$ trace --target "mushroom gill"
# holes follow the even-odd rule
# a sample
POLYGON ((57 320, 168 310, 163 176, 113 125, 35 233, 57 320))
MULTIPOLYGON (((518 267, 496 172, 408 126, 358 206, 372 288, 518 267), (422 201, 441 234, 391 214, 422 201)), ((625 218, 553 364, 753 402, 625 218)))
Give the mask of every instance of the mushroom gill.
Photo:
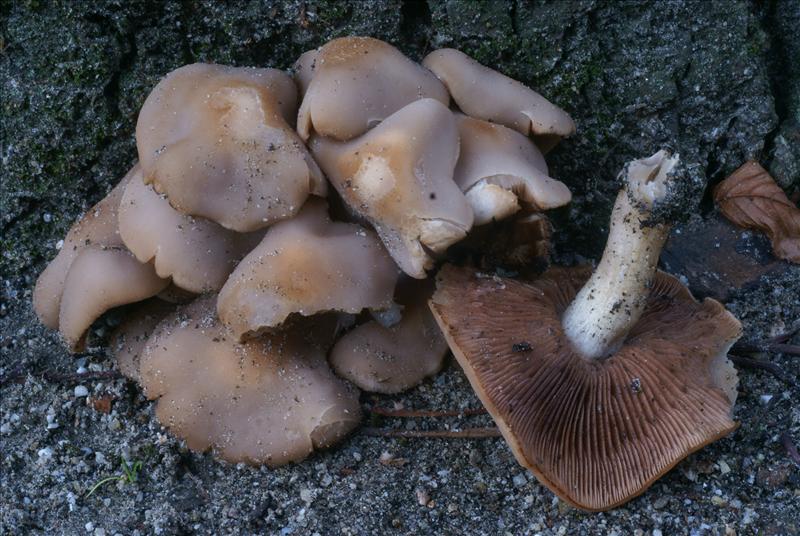
POLYGON ((140 170, 136 165, 122 197, 118 215, 120 235, 128 249, 143 263, 152 262, 159 277, 170 278, 180 288, 196 294, 219 290, 240 259, 257 245, 264 234, 263 230, 246 233, 237 233, 203 218, 184 215, 172 208, 168 201, 143 182, 140 170))
POLYGON ((332 222, 327 213, 327 205, 323 200, 311 199, 295 218, 277 224, 270 228, 261 243, 241 261, 221 290, 218 299, 218 315, 239 339, 269 328, 276 328, 293 313, 308 316, 327 311, 358 313, 364 308, 383 309, 391 307, 393 291, 398 274, 396 267, 373 232, 355 224, 332 222))
POLYGON ((433 258, 430 253, 439 253, 466 236, 473 223, 472 209, 452 177, 458 156, 458 132, 453 115, 441 102, 431 99, 422 99, 412 103, 390 116, 376 127, 357 139, 347 142, 338 142, 315 136, 310 143, 311 151, 351 211, 365 218, 373 225, 395 261, 405 273, 416 278, 426 278, 426 269, 433 267, 433 258))
POLYGON ((172 71, 155 87, 144 103, 136 127, 137 144, 144 181, 166 195, 171 205, 181 213, 207 218, 229 229, 241 232, 253 231, 296 214, 308 195, 326 196, 327 186, 317 166, 291 127, 296 105, 296 87, 288 74, 272 69, 241 68, 204 64, 193 64, 172 71))
POLYGON ((329 42, 314 53, 310 51, 303 55, 298 66, 298 77, 301 87, 308 85, 298 114, 297 129, 301 139, 308 140, 312 132, 344 142, 361 135, 387 117, 416 100, 426 98, 436 99, 445 105, 449 104, 449 96, 444 86, 431 72, 407 58, 394 47, 382 41, 367 37, 343 37, 329 42))
POLYGON ((302 319, 288 328, 241 343, 235 342, 235 336, 216 318, 214 297, 210 296, 198 299, 161 322, 149 339, 141 355, 140 368, 141 382, 148 399, 157 399, 156 417, 193 450, 202 451, 211 448, 226 461, 276 466, 305 458, 315 449, 327 447, 342 439, 360 422, 361 414, 357 391, 333 375, 325 360, 325 352, 330 341, 329 330, 319 326, 320 319, 302 319))

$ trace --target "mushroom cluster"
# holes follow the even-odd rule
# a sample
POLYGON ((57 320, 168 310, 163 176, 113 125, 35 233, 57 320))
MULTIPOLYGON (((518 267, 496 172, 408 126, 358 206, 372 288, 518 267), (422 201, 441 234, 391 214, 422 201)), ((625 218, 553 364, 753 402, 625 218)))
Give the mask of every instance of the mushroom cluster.
POLYGON ((136 125, 138 160, 118 185, 71 228, 59 253, 38 279, 33 305, 44 325, 59 330, 72 352, 83 351, 92 324, 109 309, 134 303, 111 340, 121 371, 141 384, 148 399, 157 400, 156 417, 194 450, 211 449, 228 461, 276 465, 299 459, 344 437, 361 422, 357 388, 389 394, 407 389, 440 369, 448 347, 426 303, 435 289, 427 274, 449 246, 465 238, 473 227, 517 214, 540 221, 541 211, 569 203, 570 191, 549 176, 542 153, 575 128, 567 114, 533 91, 453 50, 434 51, 419 65, 388 44, 372 38, 347 37, 301 55, 293 76, 275 69, 198 64, 184 66, 166 75, 146 98, 136 125))

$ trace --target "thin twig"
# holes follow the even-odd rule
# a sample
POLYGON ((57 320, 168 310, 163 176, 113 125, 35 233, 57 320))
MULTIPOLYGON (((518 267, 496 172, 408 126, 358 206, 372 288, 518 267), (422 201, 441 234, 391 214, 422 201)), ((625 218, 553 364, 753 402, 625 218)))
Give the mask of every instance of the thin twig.
POLYGON ((488 413, 484 408, 474 408, 459 410, 425 410, 403 409, 393 409, 378 407, 374 407, 368 410, 370 413, 387 417, 453 417, 479 415, 488 413))
POLYGON ((778 344, 773 344, 769 347, 772 352, 781 353, 793 356, 800 356, 800 345, 778 344))
POLYGON ((501 432, 495 427, 472 428, 457 430, 407 430, 368 428, 361 428, 361 432, 367 436, 380 437, 419 438, 482 438, 501 437, 501 432))
POLYGON ((786 451, 789 457, 800 467, 800 453, 797 448, 792 441, 788 431, 782 433, 781 440, 782 444, 786 451))
POLYGON ((784 344, 800 331, 800 326, 784 333, 766 340, 760 341, 739 341, 733 345, 730 352, 738 355, 764 352, 765 353, 783 353, 789 355, 800 355, 800 346, 788 344, 784 344))
POLYGON ((103 380, 115 380, 125 377, 118 371, 114 370, 80 373, 70 373, 66 374, 49 371, 38 373, 22 370, 16 370, 1 378, 0 379, 0 387, 12 383, 24 383, 28 375, 37 376, 50 383, 79 383, 84 381, 103 380))
POLYGON ((797 386, 795 380, 787 375, 777 364, 764 360, 729 354, 728 356, 734 364, 740 367, 758 369, 766 371, 770 373, 777 378, 793 386, 797 386))

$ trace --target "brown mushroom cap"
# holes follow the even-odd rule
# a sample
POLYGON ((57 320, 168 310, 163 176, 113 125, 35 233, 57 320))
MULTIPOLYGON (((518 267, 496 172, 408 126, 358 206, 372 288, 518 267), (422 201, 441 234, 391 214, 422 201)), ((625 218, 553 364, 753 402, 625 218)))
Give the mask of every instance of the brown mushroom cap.
POLYGON ((294 215, 309 194, 325 196, 327 186, 318 168, 302 143, 290 126, 296 106, 296 87, 288 74, 272 69, 239 68, 204 64, 193 64, 172 71, 154 88, 141 109, 136 130, 138 152, 145 182, 154 184, 157 190, 166 194, 171 205, 182 213, 208 218, 227 228, 241 232, 253 231, 294 215))
POLYGON ((453 115, 444 105, 434 99, 422 99, 412 103, 390 116, 376 127, 357 139, 341 143, 315 136, 309 146, 330 180, 351 210, 364 217, 374 226, 395 261, 405 273, 417 278, 426 278, 425 270, 434 264, 427 250, 441 252, 465 236, 473 221, 472 209, 452 178, 458 155, 458 133, 453 115))
POLYGON ((314 59, 303 54, 298 71, 301 87, 308 78, 306 66, 311 61, 315 67, 298 114, 297 129, 302 139, 307 140, 313 131, 320 135, 343 141, 349 140, 362 134, 390 115, 416 100, 424 98, 436 99, 445 105, 449 105, 449 96, 444 86, 432 73, 406 57, 394 47, 377 39, 365 37, 346 37, 332 40, 318 50, 314 59))
POLYGON ((141 380, 146 396, 157 400, 156 417, 193 450, 202 451, 212 447, 227 461, 275 466, 304 458, 316 448, 327 447, 340 440, 359 423, 361 417, 357 391, 333 375, 326 363, 324 342, 331 337, 326 326, 320 326, 319 319, 307 319, 288 329, 239 344, 227 329, 216 317, 213 297, 204 297, 181 309, 158 326, 143 351, 140 364, 141 380))
POLYGON ((113 333, 110 346, 114 352, 120 372, 127 377, 137 382, 140 380, 139 369, 140 357, 147 341, 158 324, 166 317, 175 311, 176 305, 157 298, 153 298, 144 302, 136 307, 117 328, 113 333))
POLYGON ((432 280, 420 280, 405 278, 398 286, 395 300, 403 306, 401 319, 394 325, 386 327, 373 320, 359 326, 344 335, 334 346, 329 357, 330 363, 336 373, 366 391, 391 394, 406 390, 421 382, 426 377, 434 374, 441 369, 448 346, 430 311, 427 302, 433 291, 432 280))
POLYGON ((519 462, 565 501, 585 510, 605 510, 625 502, 643 491, 688 454, 731 432, 738 424, 731 419, 737 374, 725 355, 740 333, 740 323, 718 302, 708 299, 698 303, 674 277, 657 272, 644 313, 618 352, 604 360, 586 360, 573 349, 561 327, 561 315, 591 273, 586 269, 553 269, 532 283, 476 275, 469 270, 447 267, 443 270, 430 306, 453 351, 480 398, 497 423, 519 462))
POLYGON ((71 265, 81 252, 88 247, 111 247, 124 246, 118 231, 117 220, 117 211, 125 188, 133 174, 132 170, 99 202, 90 209, 69 231, 58 254, 48 265, 38 278, 33 294, 33 303, 34 309, 41 322, 50 329, 58 329, 59 325, 58 321, 64 284, 71 265))
POLYGON ((455 49, 442 49, 431 52, 423 61, 423 65, 435 73, 446 86, 456 104, 465 113, 473 117, 502 124, 525 135, 543 136, 545 143, 541 150, 545 151, 557 143, 558 139, 569 136, 575 132, 575 124, 568 114, 525 85, 477 62, 465 54, 455 49))
POLYGON ((332 222, 327 213, 327 204, 322 200, 311 198, 295 218, 277 224, 270 229, 261 243, 241 261, 220 292, 218 300, 219 316, 238 338, 269 328, 278 327, 292 312, 307 316, 326 311, 359 312, 364 308, 382 309, 390 306, 398 272, 390 258, 374 233, 355 224, 332 222))
POLYGON ((474 224, 479 225, 507 217, 520 210, 520 200, 531 208, 541 211, 562 206, 570 202, 572 194, 564 184, 548 176, 548 169, 542 154, 530 138, 503 126, 457 114, 456 119, 459 129, 461 145, 459 159, 454 172, 454 180, 465 193, 473 208, 475 216, 474 224))
POLYGON ((126 186, 119 209, 119 232, 126 246, 142 262, 153 262, 157 274, 163 278, 171 278, 178 287, 194 293, 201 293, 219 290, 240 259, 257 245, 264 235, 264 230, 250 233, 235 233, 209 220, 184 215, 172 208, 168 201, 143 182, 138 165, 133 171, 133 177, 126 186))
POLYGON ((170 280, 158 278, 151 264, 142 264, 128 251, 123 248, 104 248, 93 247, 84 249, 72 263, 64 283, 59 312, 59 329, 71 351, 80 351, 84 347, 86 334, 92 323, 104 313, 115 307, 140 301, 155 295, 168 286, 170 280))

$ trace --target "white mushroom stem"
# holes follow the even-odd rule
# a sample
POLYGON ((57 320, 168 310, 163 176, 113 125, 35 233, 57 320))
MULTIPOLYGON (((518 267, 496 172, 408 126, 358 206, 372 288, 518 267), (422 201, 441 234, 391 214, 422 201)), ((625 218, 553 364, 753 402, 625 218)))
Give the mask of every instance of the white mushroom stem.
POLYGON ((643 312, 655 272, 659 256, 669 230, 669 224, 651 222, 651 212, 655 204, 666 199, 673 176, 670 172, 678 163, 678 156, 662 150, 650 157, 630 162, 622 172, 625 176, 625 186, 616 199, 611 219, 609 236, 601 261, 589 280, 579 292, 564 314, 562 320, 565 333, 577 351, 588 359, 603 359, 618 349, 643 312))

